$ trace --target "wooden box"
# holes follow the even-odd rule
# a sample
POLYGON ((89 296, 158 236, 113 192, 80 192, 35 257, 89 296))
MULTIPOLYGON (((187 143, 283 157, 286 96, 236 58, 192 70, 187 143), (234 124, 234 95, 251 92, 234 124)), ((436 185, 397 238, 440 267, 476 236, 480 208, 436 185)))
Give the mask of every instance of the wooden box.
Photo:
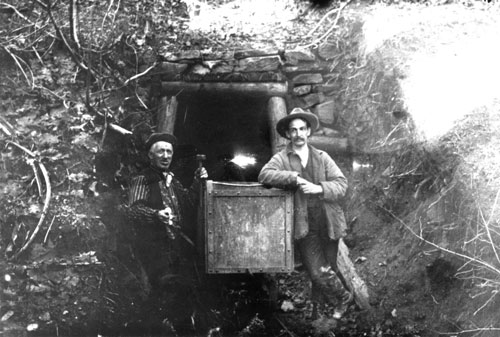
POLYGON ((209 180, 206 184, 204 195, 205 209, 205 260, 207 273, 241 273, 245 272, 256 273, 287 273, 292 271, 294 267, 292 239, 293 213, 293 192, 277 189, 268 189, 257 183, 234 182, 218 182, 209 180))

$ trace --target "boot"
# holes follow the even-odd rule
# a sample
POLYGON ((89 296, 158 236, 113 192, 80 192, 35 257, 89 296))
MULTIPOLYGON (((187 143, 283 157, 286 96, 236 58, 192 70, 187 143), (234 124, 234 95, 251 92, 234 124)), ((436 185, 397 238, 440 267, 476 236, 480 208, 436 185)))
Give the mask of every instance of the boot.
POLYGON ((350 303, 353 301, 354 297, 352 293, 344 288, 344 290, 340 297, 340 298, 335 307, 334 311, 333 318, 338 319, 342 318, 343 314, 344 315, 348 308, 350 303))
POLYGON ((328 280, 327 284, 330 291, 333 296, 327 296, 331 298, 330 302, 335 306, 333 318, 340 319, 344 315, 348 308, 354 297, 352 293, 345 288, 341 280, 335 271, 330 267, 324 268, 323 266, 321 270, 324 276, 327 276, 328 280))

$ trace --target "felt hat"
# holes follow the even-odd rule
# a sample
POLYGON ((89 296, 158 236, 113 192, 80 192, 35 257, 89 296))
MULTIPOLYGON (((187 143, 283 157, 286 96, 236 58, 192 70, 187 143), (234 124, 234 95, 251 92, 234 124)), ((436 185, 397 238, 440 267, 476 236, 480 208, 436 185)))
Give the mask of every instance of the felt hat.
POLYGON ((294 108, 288 115, 279 120, 276 126, 276 130, 282 137, 287 138, 286 133, 288 129, 290 121, 295 120, 293 119, 300 118, 306 120, 309 124, 311 128, 311 132, 315 132, 319 125, 319 121, 316 115, 310 112, 304 110, 300 108, 294 108))
POLYGON ((166 133, 154 133, 150 135, 150 136, 146 141, 145 146, 146 144, 146 149, 149 150, 152 146, 154 144, 157 142, 162 141, 168 142, 168 143, 172 144, 172 148, 176 146, 177 141, 176 137, 170 134, 166 133))

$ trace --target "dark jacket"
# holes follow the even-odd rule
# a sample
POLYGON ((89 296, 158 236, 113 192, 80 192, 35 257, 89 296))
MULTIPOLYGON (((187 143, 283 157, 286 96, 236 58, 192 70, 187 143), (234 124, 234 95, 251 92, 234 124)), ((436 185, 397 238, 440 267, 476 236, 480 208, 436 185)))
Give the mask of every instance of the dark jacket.
MULTIPOLYGON (((346 235, 346 223, 343 211, 338 201, 345 195, 347 188, 347 180, 331 157, 325 152, 310 146, 309 145, 310 157, 313 161, 307 165, 313 165, 313 183, 321 185, 324 191, 321 198, 323 210, 325 214, 328 235, 330 239, 336 240, 346 235)), ((291 143, 286 148, 274 155, 270 160, 262 169, 259 175, 258 179, 260 183, 274 187, 286 189, 297 189, 294 196, 294 239, 300 239, 306 236, 309 230, 309 226, 307 216, 307 196, 297 188, 297 177, 302 173, 302 166, 299 156, 292 150, 291 143)))
MULTIPOLYGON (((157 211, 166 208, 161 194, 160 183, 165 184, 166 178, 162 172, 150 166, 142 171, 131 180, 129 195, 128 213, 130 220, 149 223, 160 223, 157 215, 157 211)), ((169 172, 172 178, 170 183, 172 195, 178 202, 181 214, 179 214, 180 218, 185 219, 196 210, 195 206, 199 195, 199 182, 195 179, 191 187, 187 189, 169 172)))

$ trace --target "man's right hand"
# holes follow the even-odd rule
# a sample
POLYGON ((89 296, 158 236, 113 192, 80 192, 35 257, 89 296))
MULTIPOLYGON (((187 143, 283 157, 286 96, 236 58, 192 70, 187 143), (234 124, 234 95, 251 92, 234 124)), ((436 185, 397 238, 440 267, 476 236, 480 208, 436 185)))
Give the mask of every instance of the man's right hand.
POLYGON ((321 194, 323 193, 323 189, 321 185, 317 185, 313 183, 312 183, 305 179, 299 176, 297 176, 297 185, 300 190, 305 194, 310 194, 314 195, 321 194))

